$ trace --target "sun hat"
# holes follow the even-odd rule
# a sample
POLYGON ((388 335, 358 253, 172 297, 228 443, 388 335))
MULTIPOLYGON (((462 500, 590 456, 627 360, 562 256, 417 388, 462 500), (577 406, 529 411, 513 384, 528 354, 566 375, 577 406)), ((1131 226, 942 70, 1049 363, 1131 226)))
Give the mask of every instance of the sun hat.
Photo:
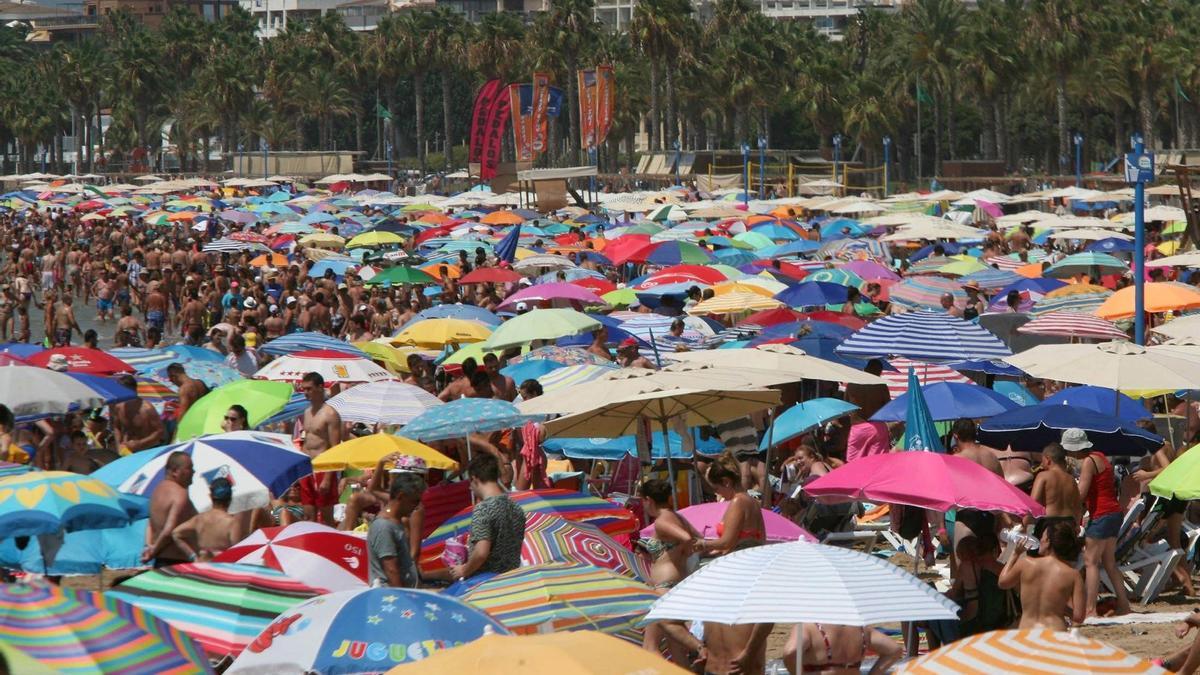
POLYGON ((1066 451, 1076 452, 1088 449, 1093 446, 1084 430, 1079 428, 1070 428, 1063 431, 1060 443, 1066 451))
POLYGON ((48 369, 58 372, 67 372, 69 369, 69 363, 67 357, 62 354, 54 354, 49 359, 47 366, 48 369))

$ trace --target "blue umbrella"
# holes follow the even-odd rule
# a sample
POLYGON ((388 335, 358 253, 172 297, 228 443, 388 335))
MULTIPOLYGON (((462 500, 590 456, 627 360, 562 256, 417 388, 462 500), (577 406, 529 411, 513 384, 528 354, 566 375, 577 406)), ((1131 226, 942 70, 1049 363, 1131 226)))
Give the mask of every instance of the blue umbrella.
MULTIPOLYGON (((926 245, 908 257, 908 262, 913 263, 918 262, 934 254, 935 245, 926 245)), ((955 255, 959 254, 963 246, 954 242, 942 242, 939 244, 944 250, 946 255, 955 255)))
POLYGON ((990 292, 990 291, 1004 287, 1020 281, 1023 277, 1011 271, 990 268, 962 276, 961 281, 965 284, 972 281, 977 283, 979 287, 990 292))
POLYGON ((462 438, 471 433, 485 433, 522 426, 526 421, 539 421, 545 417, 541 415, 525 415, 512 403, 496 399, 462 398, 431 409, 417 417, 401 431, 400 435, 417 440, 428 441, 462 438))
MULTIPOLYGON (((595 459, 618 461, 627 455, 637 455, 636 436, 631 435, 612 438, 548 438, 543 445, 546 450, 553 453, 559 453, 573 459, 595 459)), ((704 455, 718 455, 724 448, 718 439, 710 438, 702 440, 695 440, 695 452, 704 455)), ((691 454, 683 450, 682 439, 676 432, 668 432, 671 459, 691 459, 691 454)), ((661 434, 652 434, 651 457, 656 460, 665 458, 668 454, 664 451, 661 434)))
POLYGON ((955 370, 971 372, 980 372, 988 374, 1012 377, 1019 377, 1025 374, 1023 371, 1005 362, 996 360, 965 360, 948 362, 945 365, 955 370))
POLYGON ((873 322, 857 332, 836 349, 843 355, 867 358, 894 356, 903 356, 914 360, 940 362, 951 361, 1000 359, 1012 355, 1011 350, 997 337, 978 325, 942 312, 916 311, 886 317, 873 322))
POLYGON ((761 336, 769 338, 788 337, 794 336, 828 338, 843 341, 854 334, 854 329, 839 324, 835 324, 827 321, 806 320, 773 325, 763 329, 761 336))
POLYGON ((1034 406, 1038 405, 1042 402, 1023 386, 1016 382, 1004 380, 1000 380, 993 383, 992 389, 997 392, 1006 396, 1011 400, 1021 406, 1034 406))
POLYGON ((451 318, 481 322, 489 326, 498 326, 503 320, 487 309, 473 305, 449 304, 435 306, 422 310, 412 319, 398 329, 397 333, 419 321, 432 318, 451 318))
POLYGON ((803 282, 790 287, 776 294, 773 298, 791 307, 809 307, 843 303, 847 301, 848 288, 844 285, 833 283, 816 281, 818 282, 803 282))
POLYGON ((847 415, 859 408, 840 399, 826 398, 816 398, 796 404, 777 417, 769 430, 760 443, 760 451, 767 449, 768 443, 777 444, 782 443, 802 435, 823 423, 847 415))
POLYGON ((291 421, 301 416, 310 404, 304 394, 298 393, 292 395, 285 407, 279 412, 260 423, 257 428, 267 428, 274 424, 291 421))
POLYGON ((749 264, 758 259, 758 257, 747 252, 737 249, 721 249, 714 252, 714 256, 719 263, 737 267, 749 264))
POLYGON ((32 471, 24 474, 6 477, 0 480, 0 530, 4 537, 30 536, 80 530, 99 529, 127 526, 132 520, 147 517, 148 500, 138 496, 120 493, 95 477, 60 471, 32 471))
POLYGON ((325 259, 317 261, 309 271, 308 276, 312 278, 319 278, 324 276, 327 271, 332 271, 336 277, 344 276, 346 272, 358 265, 356 261, 349 259, 325 259))
POLYGON ((1086 385, 1066 388, 1046 398, 1044 404, 1065 404, 1093 410, 1106 415, 1112 415, 1127 423, 1133 423, 1138 420, 1152 417, 1151 413, 1139 402, 1126 395, 1107 388, 1086 385))
MULTIPOLYGON (((932 417, 936 421, 964 419, 975 419, 991 417, 1020 407, 1007 397, 990 389, 974 384, 947 382, 939 382, 922 386, 921 389, 932 417)), ((902 421, 906 419, 909 392, 907 392, 893 399, 876 413, 871 419, 875 421, 902 421)))
MULTIPOLYGON (((238 370, 224 363, 202 361, 204 362, 194 362, 187 364, 186 369, 188 375, 203 382, 211 389, 242 380, 244 379, 238 370)), ((165 367, 149 374, 151 378, 165 383, 169 383, 168 375, 165 367)))
POLYGON ((1066 285, 1066 283, 1060 280, 1047 277, 1038 277, 1040 278, 1026 279, 1016 281, 1001 289, 996 293, 995 297, 1005 297, 1010 291, 1031 291, 1044 294, 1066 285))
POLYGON ((519 384, 529 379, 536 379, 552 371, 566 366, 558 362, 546 359, 532 359, 508 366, 500 370, 501 374, 511 378, 515 383, 519 384))
POLYGON ((40 345, 24 343, 5 343, 0 345, 0 351, 9 353, 23 359, 27 358, 44 350, 40 345))
POLYGON ((122 527, 71 532, 61 536, 57 533, 32 537, 23 549, 18 548, 13 537, 0 542, 0 567, 22 570, 30 573, 54 575, 76 575, 99 574, 105 569, 128 569, 145 567, 139 558, 144 545, 148 519, 142 518, 122 527), (46 549, 43 555, 43 541, 46 549))
POLYGON ((323 349, 332 350, 365 358, 369 358, 363 351, 344 341, 316 332, 302 332, 285 335, 267 342, 261 347, 261 351, 276 356, 287 355, 302 351, 323 349))
POLYGON ((1125 456, 1141 456, 1159 449, 1164 442, 1162 437, 1127 423, 1113 416, 1077 406, 1059 404, 1055 405, 1040 405, 1015 409, 986 421, 979 428, 979 442, 1001 448, 1011 445, 1014 449, 1026 451, 1039 451, 1049 444, 1060 441, 1062 431, 1071 427, 1085 430, 1095 449, 1108 455, 1125 456))
POLYGON ((74 372, 68 372, 66 374, 99 393, 105 400, 105 404, 112 404, 132 400, 137 397, 137 393, 121 384, 113 378, 74 372))
POLYGON ((852 238, 860 237, 870 232, 874 228, 863 224, 855 220, 842 218, 825 222, 820 226, 821 240, 852 238))
POLYGON ((1086 247, 1084 251, 1109 253, 1118 252, 1130 252, 1134 250, 1135 242, 1118 238, 1108 238, 1095 241, 1086 247))

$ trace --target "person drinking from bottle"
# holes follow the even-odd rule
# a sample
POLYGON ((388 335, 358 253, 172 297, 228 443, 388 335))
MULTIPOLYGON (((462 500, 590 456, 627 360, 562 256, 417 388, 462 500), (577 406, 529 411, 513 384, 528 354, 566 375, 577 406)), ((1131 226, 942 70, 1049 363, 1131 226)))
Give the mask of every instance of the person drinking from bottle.
POLYGON ((1019 629, 1042 627, 1057 631, 1068 630, 1067 617, 1074 623, 1083 622, 1086 606, 1083 581, 1073 564, 1078 556, 1078 542, 1075 525, 1060 521, 1049 524, 1042 533, 1039 548, 1042 556, 1035 558, 1025 556, 1026 546, 1020 545, 1001 571, 998 584, 1001 589, 1019 588, 1022 612, 1019 629))

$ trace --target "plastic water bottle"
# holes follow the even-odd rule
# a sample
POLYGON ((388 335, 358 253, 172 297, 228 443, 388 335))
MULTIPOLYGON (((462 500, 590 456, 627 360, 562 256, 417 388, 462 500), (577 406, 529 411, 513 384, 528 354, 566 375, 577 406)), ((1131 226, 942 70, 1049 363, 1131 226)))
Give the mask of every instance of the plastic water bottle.
POLYGON ((1031 535, 1023 533, 1015 529, 1003 529, 1000 534, 1000 538, 1005 542, 1011 544, 1020 545, 1029 551, 1035 551, 1039 549, 1040 545, 1040 541, 1031 535))

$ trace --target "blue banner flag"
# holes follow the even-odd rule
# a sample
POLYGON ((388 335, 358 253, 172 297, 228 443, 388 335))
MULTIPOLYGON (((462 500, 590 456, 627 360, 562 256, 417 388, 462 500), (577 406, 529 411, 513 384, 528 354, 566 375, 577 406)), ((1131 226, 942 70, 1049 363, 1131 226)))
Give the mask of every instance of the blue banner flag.
POLYGON ((519 237, 522 225, 518 224, 499 242, 495 245, 494 250, 499 260, 511 263, 514 261, 519 237))
POLYGON ((928 451, 944 453, 945 451, 922 391, 921 386, 914 369, 910 366, 908 377, 908 405, 906 417, 905 440, 905 450, 928 451))

